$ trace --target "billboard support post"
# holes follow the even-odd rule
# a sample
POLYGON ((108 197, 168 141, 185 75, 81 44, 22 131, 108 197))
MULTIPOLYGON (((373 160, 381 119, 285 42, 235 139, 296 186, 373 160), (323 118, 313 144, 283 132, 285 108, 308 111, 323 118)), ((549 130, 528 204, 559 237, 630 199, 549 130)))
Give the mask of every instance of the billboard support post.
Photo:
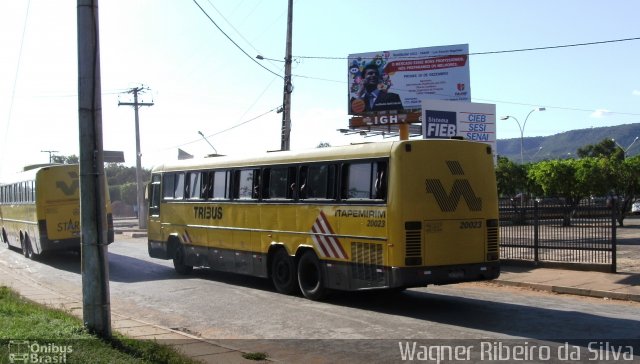
POLYGON ((401 124, 399 124, 399 139, 402 140, 408 140, 409 138, 409 124, 403 123, 401 124))

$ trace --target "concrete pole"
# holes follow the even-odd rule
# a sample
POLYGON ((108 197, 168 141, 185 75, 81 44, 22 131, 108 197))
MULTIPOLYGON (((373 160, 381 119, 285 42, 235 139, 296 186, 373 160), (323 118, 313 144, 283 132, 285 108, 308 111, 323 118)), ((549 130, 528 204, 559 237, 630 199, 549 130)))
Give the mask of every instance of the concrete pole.
POLYGON ((137 206, 138 224, 140 229, 147 229, 147 216, 144 201, 144 187, 142 179, 141 154, 140 145, 139 119, 138 110, 139 109, 138 102, 138 89, 135 89, 134 94, 134 102, 135 122, 136 144, 136 172, 137 194, 137 206))
POLYGON ((99 43, 98 8, 98 0, 77 0, 78 78, 80 177, 81 243, 81 261, 83 304, 83 321, 88 330, 104 338, 111 337, 110 307, 107 239, 106 192, 103 156, 99 43))
POLYGON ((137 201, 136 201, 138 216, 138 225, 140 229, 147 229, 147 219, 148 213, 144 203, 144 186, 142 178, 141 156, 140 143, 139 120, 139 110, 140 106, 154 106, 153 102, 150 103, 138 102, 138 93, 146 89, 142 87, 135 87, 128 92, 133 93, 134 99, 134 103, 126 102, 119 102, 119 106, 123 105, 126 106, 131 106, 134 108, 135 124, 136 148, 136 169, 137 201))
POLYGON ((287 32, 286 39, 285 62, 285 70, 283 100, 283 116, 281 142, 281 150, 290 150, 291 115, 291 95, 293 88, 291 81, 292 53, 292 26, 293 0, 288 0, 287 32))

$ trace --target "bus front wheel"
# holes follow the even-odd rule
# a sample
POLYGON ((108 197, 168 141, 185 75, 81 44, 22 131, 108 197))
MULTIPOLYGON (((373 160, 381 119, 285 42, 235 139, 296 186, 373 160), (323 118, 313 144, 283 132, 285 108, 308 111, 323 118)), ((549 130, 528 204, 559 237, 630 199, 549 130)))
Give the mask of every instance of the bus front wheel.
POLYGON ((191 273, 193 269, 193 266, 187 265, 185 262, 185 255, 184 248, 181 246, 176 249, 175 256, 173 259, 173 263, 175 271, 179 274, 183 275, 187 275, 191 273))
POLYGON ((314 251, 308 249, 301 257, 298 263, 298 280, 300 289, 305 297, 312 300, 320 300, 327 295, 327 290, 325 287, 325 279, 323 276, 320 262, 314 251))
POLYGON ((271 279, 277 291, 284 294, 293 294, 297 287, 295 265, 294 260, 289 256, 284 248, 279 248, 275 253, 272 260, 271 269, 271 279))

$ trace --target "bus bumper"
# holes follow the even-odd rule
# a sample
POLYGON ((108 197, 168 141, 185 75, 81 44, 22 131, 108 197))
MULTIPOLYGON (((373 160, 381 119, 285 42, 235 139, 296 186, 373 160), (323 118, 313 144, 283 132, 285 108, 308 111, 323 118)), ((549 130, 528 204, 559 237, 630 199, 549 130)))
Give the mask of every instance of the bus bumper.
POLYGON ((75 250, 79 250, 81 243, 80 238, 76 238, 60 240, 51 240, 44 238, 40 242, 40 249, 39 253, 51 251, 75 250))
POLYGON ((499 277, 500 273, 500 265, 498 261, 475 264, 454 265, 443 267, 413 267, 391 268, 390 273, 390 287, 413 287, 424 286, 432 284, 436 285, 440 285, 474 281, 491 280, 499 277))
POLYGON ((373 289, 398 288, 420 287, 430 285, 439 285, 496 279, 500 274, 500 265, 499 260, 476 264, 470 264, 424 267, 397 267, 365 266, 354 264, 325 263, 324 270, 327 280, 327 286, 333 289, 351 291, 373 289))

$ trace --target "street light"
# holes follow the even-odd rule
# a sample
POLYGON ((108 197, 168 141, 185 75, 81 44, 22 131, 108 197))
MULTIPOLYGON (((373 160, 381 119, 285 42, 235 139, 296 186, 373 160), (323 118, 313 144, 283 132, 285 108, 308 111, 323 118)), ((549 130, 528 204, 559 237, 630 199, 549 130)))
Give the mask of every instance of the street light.
POLYGON ((612 138, 611 141, 613 141, 623 152, 623 158, 626 158, 626 155, 628 151, 636 142, 639 138, 640 137, 635 137, 635 139, 629 145, 626 149, 624 148, 612 138))
POLYGON ((218 154, 216 149, 209 141, 201 131, 198 131, 198 135, 199 133, 205 141, 210 145, 216 154, 218 154))
POLYGON ((543 146, 540 146, 538 150, 529 158, 532 163, 535 157, 543 148, 543 146))
POLYGON ((536 111, 544 111, 547 109, 543 107, 539 107, 532 110, 528 113, 525 119, 523 124, 520 124, 520 123, 517 118, 514 117, 509 115, 502 117, 501 116, 501 120, 506 120, 510 118, 515 120, 520 130, 520 148, 521 164, 524 164, 523 144, 524 136, 524 129, 526 125, 528 119, 531 114, 536 111))

